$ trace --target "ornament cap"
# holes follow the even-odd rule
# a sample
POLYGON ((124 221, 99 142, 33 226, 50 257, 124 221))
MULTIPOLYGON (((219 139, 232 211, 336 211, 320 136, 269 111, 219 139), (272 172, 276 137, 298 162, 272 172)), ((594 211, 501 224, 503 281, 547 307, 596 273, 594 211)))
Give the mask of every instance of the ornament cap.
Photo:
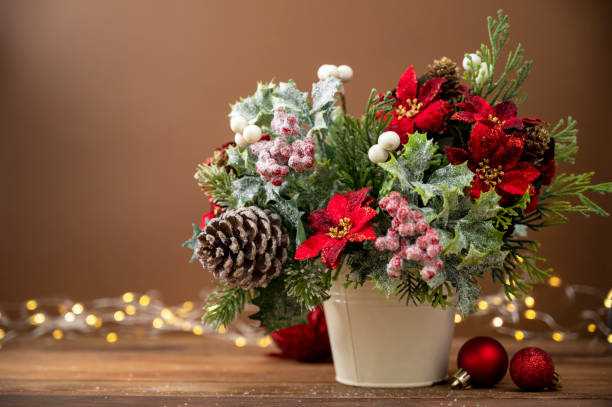
POLYGON ((471 376, 467 371, 463 369, 459 369, 456 373, 453 374, 450 380, 450 385, 452 389, 463 389, 471 387, 471 376))
POLYGON ((561 389, 563 386, 561 376, 556 372, 554 372, 552 380, 550 386, 548 386, 550 389, 557 390, 561 389))

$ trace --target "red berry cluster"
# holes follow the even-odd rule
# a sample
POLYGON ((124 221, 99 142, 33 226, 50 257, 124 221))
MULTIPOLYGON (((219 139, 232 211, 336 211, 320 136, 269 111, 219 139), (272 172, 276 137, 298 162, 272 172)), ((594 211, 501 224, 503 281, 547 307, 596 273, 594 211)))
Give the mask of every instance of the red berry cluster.
POLYGON ((264 140, 251 145, 251 151, 258 156, 258 160, 254 167, 264 181, 269 182, 276 186, 280 186, 284 178, 289 175, 289 167, 300 173, 312 168, 314 161, 315 143, 314 138, 309 136, 302 139, 289 143, 285 137, 277 137, 271 141, 264 140))
POLYGON ((384 237, 378 237, 375 242, 375 247, 379 250, 389 250, 394 252, 393 256, 387 266, 387 274, 394 279, 400 277, 404 260, 411 260, 423 265, 420 274, 423 279, 430 280, 444 266, 439 256, 442 252, 439 236, 435 229, 431 228, 420 211, 410 209, 408 199, 394 190, 389 196, 380 200, 379 206, 393 217, 391 226, 384 237))
POLYGON ((277 133, 285 137, 294 136, 299 135, 300 129, 297 116, 291 114, 287 114, 284 110, 280 109, 274 112, 274 117, 271 123, 271 128, 277 133))

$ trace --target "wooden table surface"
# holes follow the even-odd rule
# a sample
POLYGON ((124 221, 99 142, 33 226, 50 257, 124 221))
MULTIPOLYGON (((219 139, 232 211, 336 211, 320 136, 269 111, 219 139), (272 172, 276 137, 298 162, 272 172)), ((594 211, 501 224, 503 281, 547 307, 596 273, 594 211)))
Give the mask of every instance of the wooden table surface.
MULTIPOLYGON (((46 341, 8 345, 0 351, 0 406, 119 406, 287 406, 444 406, 469 407, 502 406, 612 406, 612 355, 608 346, 592 342, 552 343, 537 344, 550 352, 555 360, 557 370, 563 377, 564 387, 561 391, 521 392, 514 386, 508 375, 493 389, 452 390, 446 385, 415 389, 378 389, 351 387, 335 383, 332 363, 306 364, 266 356, 274 348, 236 347, 230 342, 219 339, 184 335, 168 335, 153 339, 129 340, 122 339, 111 345, 98 338, 84 338, 53 343, 46 341)), ((449 371, 455 367, 455 355, 463 339, 455 339, 449 371)), ((517 342, 505 341, 510 354, 517 349, 517 342)))

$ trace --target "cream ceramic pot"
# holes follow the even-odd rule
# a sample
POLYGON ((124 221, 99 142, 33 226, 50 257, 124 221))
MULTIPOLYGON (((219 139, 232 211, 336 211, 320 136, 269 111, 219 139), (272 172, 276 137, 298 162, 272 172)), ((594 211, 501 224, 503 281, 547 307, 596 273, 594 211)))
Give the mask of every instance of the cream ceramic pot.
POLYGON ((349 385, 369 387, 417 387, 428 386, 446 379, 450 349, 454 327, 454 308, 449 307, 445 310, 427 305, 407 305, 396 297, 387 298, 375 288, 374 283, 370 282, 359 288, 344 288, 343 283, 344 279, 340 276, 339 280, 332 283, 330 299, 324 303, 324 307, 337 381, 349 385))

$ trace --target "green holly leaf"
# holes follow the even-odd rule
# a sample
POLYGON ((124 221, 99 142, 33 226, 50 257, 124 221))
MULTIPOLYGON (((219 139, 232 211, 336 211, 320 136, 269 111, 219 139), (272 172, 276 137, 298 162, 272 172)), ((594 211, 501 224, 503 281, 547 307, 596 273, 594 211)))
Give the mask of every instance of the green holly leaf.
POLYGON ((414 188, 411 183, 420 182, 423 180, 424 173, 429 165, 430 160, 435 152, 436 148, 432 141, 427 139, 426 134, 415 133, 410 135, 409 142, 405 144, 399 154, 395 155, 392 154, 391 158, 386 162, 377 164, 399 181, 403 193, 410 193, 414 188))
POLYGON ((307 99, 308 93, 299 91, 294 83, 291 79, 289 82, 281 82, 278 87, 274 92, 271 101, 272 99, 273 110, 284 109, 287 113, 296 115, 302 121, 310 122, 310 106, 307 99))
POLYGON ((341 85, 341 81, 334 77, 330 77, 313 84, 311 95, 312 95, 313 104, 311 114, 329 109, 336 103, 335 95, 341 85))
POLYGON ((431 176, 426 183, 420 182, 412 182, 415 192, 419 193, 425 205, 435 196, 439 196, 443 194, 443 189, 452 190, 454 193, 462 196, 464 188, 470 185, 474 175, 467 166, 467 162, 459 165, 450 164, 435 171, 431 176))
POLYGON ((230 114, 231 118, 238 115, 244 117, 249 123, 259 125, 268 124, 273 116, 273 111, 272 96, 275 86, 273 82, 266 83, 259 83, 255 94, 249 97, 242 99, 232 106, 232 111, 230 114))
POLYGON ((480 197, 474 201, 474 205, 471 207, 467 217, 470 220, 475 222, 489 220, 493 218, 501 208, 498 204, 500 198, 493 188, 488 191, 483 193, 482 192, 480 197))
POLYGON ((247 204, 254 202, 261 192, 265 190, 265 183, 259 176, 247 176, 245 177, 239 178, 232 182, 232 197, 235 201, 237 207, 244 206, 247 204))
POLYGON ((186 241, 182 243, 182 247, 190 248, 193 252, 189 262, 190 263, 194 262, 197 258, 197 251, 199 246, 198 237, 202 230, 198 225, 192 223, 193 232, 192 236, 186 241))

